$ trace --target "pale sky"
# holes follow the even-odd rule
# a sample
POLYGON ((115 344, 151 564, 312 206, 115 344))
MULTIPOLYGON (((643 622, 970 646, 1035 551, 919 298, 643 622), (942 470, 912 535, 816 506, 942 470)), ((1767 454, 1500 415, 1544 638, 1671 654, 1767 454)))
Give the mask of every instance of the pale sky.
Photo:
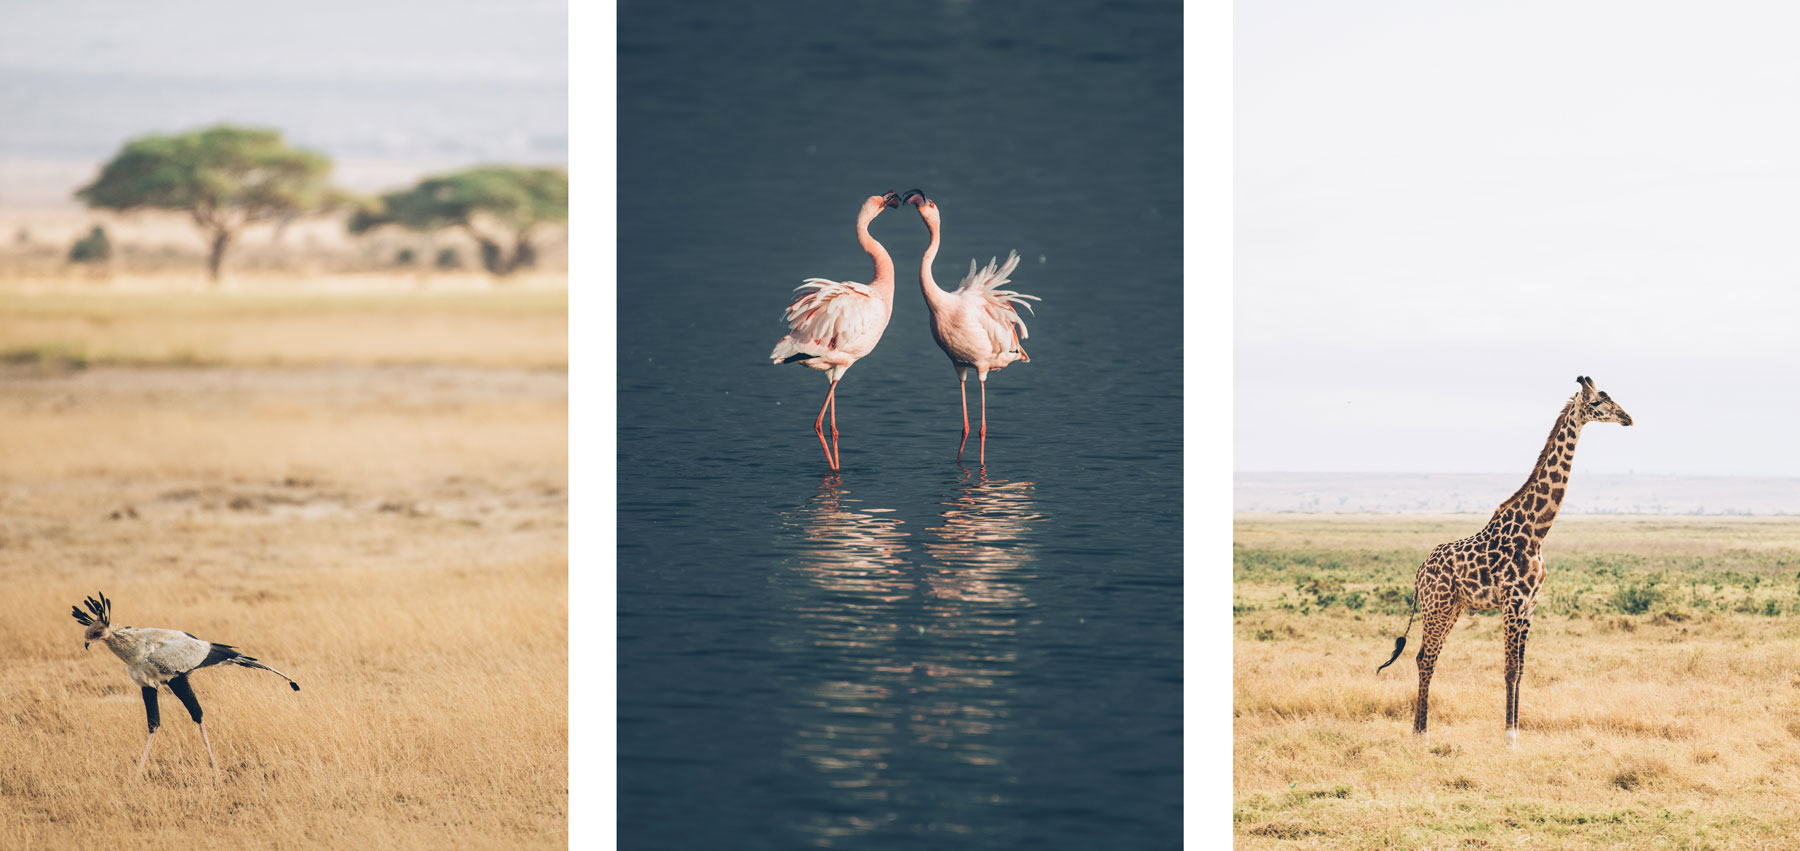
POLYGON ((1268 0, 1236 4, 1235 157, 1235 467, 1249 471, 1527 472, 1577 374, 1590 375, 1637 419, 1632 429, 1597 423, 1584 430, 1577 471, 1800 476, 1800 106, 1800 9, 1777 3, 1536 2, 1499 4, 1408 2, 1360 4, 1268 0))
POLYGON ((69 3, 5 3, 5 27, 0 29, 0 68, 102 75, 126 73, 162 77, 336 78, 367 81, 440 80, 562 82, 567 75, 566 6, 562 0, 515 0, 503 4, 466 0, 311 0, 302 4, 245 3, 234 0, 169 0, 152 4, 123 0, 83 0, 69 3))

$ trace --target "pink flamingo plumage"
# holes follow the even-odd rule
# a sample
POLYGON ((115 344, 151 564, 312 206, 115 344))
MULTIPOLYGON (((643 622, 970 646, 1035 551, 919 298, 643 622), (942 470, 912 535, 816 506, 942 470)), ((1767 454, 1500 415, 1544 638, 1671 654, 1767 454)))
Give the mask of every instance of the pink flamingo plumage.
POLYGON ((930 269, 940 246, 940 215, 936 205, 918 189, 912 189, 902 200, 917 207, 931 237, 921 263, 920 278, 933 337, 950 359, 959 376, 963 423, 957 458, 960 462, 969 432, 966 398, 966 373, 971 367, 977 371, 981 394, 980 462, 985 465, 985 440, 987 429, 984 386, 989 372, 1000 370, 1016 361, 1030 361, 1019 340, 1029 336, 1022 317, 1016 312, 1015 304, 1031 309, 1027 301, 1039 298, 1000 288, 1019 264, 1019 255, 1013 250, 1003 265, 994 260, 980 270, 972 259, 969 272, 954 292, 946 292, 938 287, 930 269))
POLYGON ((869 196, 861 206, 856 225, 857 240, 875 263, 874 277, 869 284, 813 278, 806 279, 796 292, 805 291, 790 304, 784 314, 790 331, 776 346, 770 356, 775 365, 798 362, 809 368, 828 372, 830 387, 814 426, 831 469, 839 470, 838 431, 835 420, 835 386, 846 370, 875 347, 890 320, 894 298, 895 268, 888 251, 868 232, 869 223, 887 207, 899 207, 900 199, 896 192, 890 191, 880 196, 869 196), (831 416, 831 442, 826 442, 823 425, 828 408, 831 416))

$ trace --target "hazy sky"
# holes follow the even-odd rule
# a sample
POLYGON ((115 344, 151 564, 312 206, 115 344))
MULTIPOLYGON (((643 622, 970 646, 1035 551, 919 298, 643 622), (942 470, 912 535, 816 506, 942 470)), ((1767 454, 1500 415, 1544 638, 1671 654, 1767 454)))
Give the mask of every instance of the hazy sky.
POLYGON ((173 0, 151 4, 121 0, 87 0, 68 3, 5 3, 5 27, 0 29, 0 67, 18 70, 195 77, 328 78, 382 81, 458 80, 560 82, 566 74, 566 5, 558 0, 495 3, 466 0, 314 0, 301 4, 246 3, 229 0, 173 0))
MULTIPOLYGON (((151 4, 113 0, 55 3, 0 3, 0 162, 95 162, 113 154, 126 139, 226 122, 277 128, 294 144, 323 151, 340 161, 400 162, 438 168, 484 161, 555 163, 567 160, 567 22, 563 2, 480 3, 469 0, 320 0, 299 5, 190 0, 151 4)), ((0 204, 29 189, 0 185, 0 204)))
POLYGON ((1576 471, 1800 476, 1800 322, 1800 52, 1792 47, 1800 12, 1781 4, 1304 2, 1277 1, 1236 5, 1235 465, 1242 470, 1527 472, 1577 374, 1591 375, 1638 420, 1631 429, 1597 423, 1584 430, 1576 471))

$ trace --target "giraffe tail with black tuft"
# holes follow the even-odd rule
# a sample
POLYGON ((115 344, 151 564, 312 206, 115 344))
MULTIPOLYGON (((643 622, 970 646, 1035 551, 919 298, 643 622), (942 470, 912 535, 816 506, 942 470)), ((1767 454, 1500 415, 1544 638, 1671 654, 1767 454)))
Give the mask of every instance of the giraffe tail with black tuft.
POLYGON ((1406 627, 1401 636, 1396 639, 1393 652, 1388 661, 1377 668, 1377 674, 1397 660, 1404 648, 1418 610, 1418 593, 1416 584, 1412 602, 1412 611, 1406 627))

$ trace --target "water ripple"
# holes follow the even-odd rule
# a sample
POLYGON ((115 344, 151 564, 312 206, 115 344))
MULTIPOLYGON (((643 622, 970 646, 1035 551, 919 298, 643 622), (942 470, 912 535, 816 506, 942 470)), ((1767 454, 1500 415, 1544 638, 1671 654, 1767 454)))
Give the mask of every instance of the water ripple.
POLYGON ((1018 780, 1008 742, 1021 653, 1019 624, 1032 607, 1021 570, 1033 560, 1030 525, 1043 519, 1032 507, 1032 483, 994 480, 965 470, 940 501, 937 520, 914 532, 889 509, 863 503, 833 474, 822 479, 813 498, 786 519, 798 552, 778 579, 783 603, 775 645, 788 655, 782 716, 789 728, 783 750, 798 798, 790 828, 801 841, 817 847, 855 847, 875 831, 967 836, 980 831, 986 814, 1018 780), (929 559, 923 565, 908 556, 922 546, 929 559))

